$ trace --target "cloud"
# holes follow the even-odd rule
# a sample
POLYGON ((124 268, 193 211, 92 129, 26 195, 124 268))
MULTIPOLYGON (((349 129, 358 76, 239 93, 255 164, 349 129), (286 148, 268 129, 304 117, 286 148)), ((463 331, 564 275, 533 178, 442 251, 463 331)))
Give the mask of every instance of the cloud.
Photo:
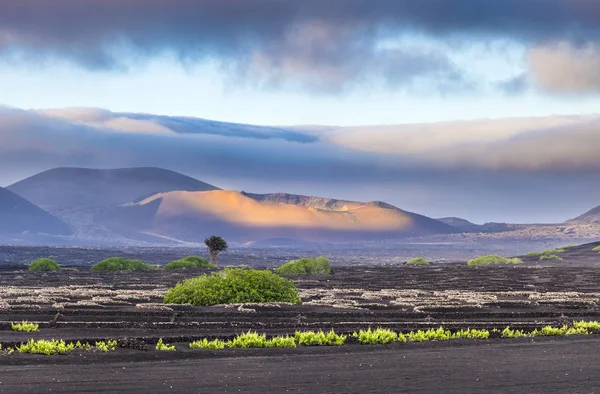
POLYGON ((576 46, 568 42, 557 43, 534 47, 528 52, 528 64, 537 83, 544 89, 559 93, 600 93, 600 44, 588 44, 576 46))
POLYGON ((468 70, 458 69, 451 59, 458 43, 499 39, 515 40, 529 46, 561 41, 583 44, 594 41, 600 26, 600 3, 594 0, 498 1, 466 0, 319 0, 291 1, 256 0, 89 0, 28 0, 0 2, 0 54, 2 58, 39 64, 41 60, 67 59, 92 70, 129 69, 150 58, 167 54, 175 56, 185 63, 216 61, 239 81, 267 87, 295 87, 325 92, 341 92, 359 83, 372 84, 382 83, 397 89, 419 87, 423 78, 435 82, 440 90, 471 85, 468 70), (398 41, 415 34, 446 45, 442 51, 407 45, 388 49, 381 43, 398 41))
POLYGON ((535 220, 541 220, 553 204, 571 207, 567 211, 557 210, 554 216, 564 221, 600 203, 600 158, 596 153, 600 140, 600 116, 564 116, 408 125, 338 128, 318 127, 286 129, 224 123, 192 118, 177 119, 155 115, 115 113, 97 109, 74 109, 43 111, 30 111, 0 107, 0 182, 17 181, 16 173, 22 177, 58 166, 109 168, 145 166, 161 167, 179 171, 215 185, 253 192, 287 192, 361 200, 383 200, 409 210, 435 216, 464 215, 473 220, 521 220, 528 211, 535 220), (147 128, 168 127, 168 133, 149 133, 147 128), (139 121, 147 127, 143 131, 131 126, 139 121), (522 211, 512 212, 518 206, 522 211))

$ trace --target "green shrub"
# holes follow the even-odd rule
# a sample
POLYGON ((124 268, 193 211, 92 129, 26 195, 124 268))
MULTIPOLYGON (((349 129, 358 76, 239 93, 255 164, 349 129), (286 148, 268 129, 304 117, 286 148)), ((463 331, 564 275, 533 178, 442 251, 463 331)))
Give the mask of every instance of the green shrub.
POLYGON ((181 259, 173 261, 167 264, 164 268, 166 270, 184 269, 193 268, 211 268, 216 267, 212 264, 205 258, 197 256, 188 256, 181 259))
POLYGON ((469 266, 475 267, 479 266, 500 265, 512 265, 521 264, 524 262, 520 259, 516 258, 505 258, 501 256, 497 255, 488 255, 486 256, 482 256, 475 259, 471 260, 466 264, 469 266))
POLYGON ((324 333, 323 331, 315 332, 311 331, 305 332, 296 332, 294 337, 298 344, 306 346, 340 346, 344 344, 347 337, 344 335, 340 335, 336 334, 332 329, 329 333, 324 333))
POLYGON ((573 327, 577 329, 578 328, 583 328, 587 330, 589 330, 593 332, 600 332, 600 323, 596 321, 589 321, 591 322, 585 321, 579 321, 577 322, 573 322, 573 327))
POLYGON ((452 339, 488 339, 491 333, 487 330, 466 329, 468 330, 461 330, 453 334, 452 335, 452 339))
POLYGON ((160 338, 157 343, 155 348, 159 351, 175 351, 176 349, 174 345, 167 344, 163 343, 163 339, 161 338, 160 338))
POLYGON ((444 341, 452 339, 452 334, 449 330, 445 330, 442 326, 437 329, 429 329, 425 331, 419 330, 416 332, 411 332, 406 335, 409 341, 417 342, 432 341, 430 340, 444 341))
POLYGON ((297 347, 296 342, 294 337, 284 336, 286 337, 277 336, 279 337, 274 337, 268 341, 268 347, 279 348, 295 348, 297 347))
POLYGON ((12 323, 12 331, 30 332, 34 332, 38 331, 39 325, 31 322, 24 321, 21 323, 12 323))
POLYGON ((535 257, 549 255, 555 255, 566 252, 566 248, 557 248, 555 249, 551 249, 539 252, 530 252, 525 255, 528 257, 535 257))
POLYGON ((502 337, 505 338, 519 338, 529 336, 522 330, 514 330, 509 327, 511 326, 507 326, 502 332, 502 337))
POLYGON ((407 264, 405 265, 430 265, 430 262, 423 258, 414 258, 405 263, 407 264))
POLYGON ((223 271, 210 274, 205 274, 199 277, 185 280, 179 283, 168 291, 164 298, 164 303, 181 304, 189 304, 197 306, 205 306, 221 304, 244 303, 283 302, 297 303, 301 302, 293 282, 280 277, 272 272, 264 270, 250 270, 235 268, 227 268, 223 271))
POLYGON ((600 252, 600 246, 598 246, 594 248, 591 250, 594 251, 600 252))
POLYGON ((117 342, 116 340, 110 340, 108 341, 99 341, 95 343, 95 345, 98 351, 107 352, 116 350, 117 342))
POLYGON ((56 261, 46 258, 41 258, 36 260, 29 264, 29 271, 56 271, 60 270, 60 266, 59 265, 56 261))
POLYGON ((353 337, 358 338, 361 344, 387 344, 395 342, 398 338, 398 334, 393 331, 386 329, 382 329, 380 328, 372 331, 370 327, 368 330, 361 330, 357 333, 353 333, 353 337))
POLYGON ((327 275, 331 274, 331 266, 329 260, 324 257, 318 257, 316 258, 304 258, 290 261, 275 269, 276 272, 281 275, 327 275))
POLYGON ((557 255, 542 255, 539 260, 541 261, 544 260, 553 260, 560 261, 564 260, 564 259, 557 255))
POLYGON ((205 338, 202 340, 198 340, 193 342, 189 344, 189 348, 192 349, 211 349, 220 350, 225 348, 226 344, 226 342, 216 339, 212 341, 207 341, 209 340, 205 338))
POLYGON ((114 257, 103 260, 90 268, 94 271, 117 271, 122 270, 143 271, 147 271, 156 270, 156 267, 152 265, 146 264, 139 260, 126 259, 119 257, 114 257))

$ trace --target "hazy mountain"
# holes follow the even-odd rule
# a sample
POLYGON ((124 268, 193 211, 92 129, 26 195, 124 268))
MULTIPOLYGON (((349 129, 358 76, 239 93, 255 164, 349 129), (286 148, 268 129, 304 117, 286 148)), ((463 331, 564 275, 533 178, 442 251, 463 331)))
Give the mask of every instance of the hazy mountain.
POLYGON ((474 232, 480 230, 481 226, 473 223, 465 219, 454 217, 447 217, 443 218, 436 219, 439 221, 448 225, 456 228, 461 231, 468 232, 474 232))
POLYGON ((599 206, 595 208, 594 208, 580 216, 574 219, 568 221, 567 223, 586 223, 590 224, 595 223, 600 223, 600 206, 599 206))
POLYGON ((159 193, 177 190, 190 191, 200 191, 217 190, 218 188, 190 177, 171 171, 159 168, 90 169, 84 168, 56 168, 38 174, 11 185, 8 189, 43 208, 52 208, 103 207, 124 204, 140 198, 159 193))
POLYGON ((143 200, 116 209, 97 218, 98 222, 115 231, 136 231, 146 234, 155 234, 188 241, 201 241, 206 236, 214 233, 222 235, 231 240, 246 242, 276 238, 296 239, 313 242, 342 241, 415 236, 455 233, 456 229, 433 219, 405 211, 381 202, 358 202, 285 194, 275 194, 259 195, 233 191, 184 192, 179 191, 158 194, 143 200))
POLYGON ((36 234, 59 235, 70 235, 72 232, 68 225, 27 200, 4 188, 0 188, 0 235, 5 236, 22 236, 25 234, 30 237, 36 234))

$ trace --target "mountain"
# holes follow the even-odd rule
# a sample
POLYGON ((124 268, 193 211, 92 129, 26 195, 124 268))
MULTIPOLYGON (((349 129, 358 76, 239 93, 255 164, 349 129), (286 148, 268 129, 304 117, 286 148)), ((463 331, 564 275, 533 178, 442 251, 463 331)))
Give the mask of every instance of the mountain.
POLYGON ((180 191, 160 193, 143 200, 119 207, 96 218, 97 222, 115 231, 124 231, 158 235, 188 241, 202 241, 207 235, 218 234, 237 242, 248 242, 276 238, 286 238, 312 242, 328 242, 386 238, 396 238, 437 234, 456 233, 456 229, 436 220, 402 210, 382 202, 359 202, 286 194, 251 194, 243 192, 218 190, 205 192, 188 192, 180 191))
POLYGON ((159 193, 177 190, 190 191, 199 191, 218 190, 218 188, 190 177, 171 171, 159 168, 90 169, 84 168, 56 168, 38 174, 11 185, 8 189, 39 206, 45 209, 66 208, 71 209, 79 207, 102 207, 113 206, 128 203, 137 199, 159 193))
POLYGON ((36 234, 57 235, 70 235, 72 232, 68 225, 27 200, 4 188, 0 188, 0 235, 13 237, 28 234, 32 236, 36 234))
POLYGON ((571 223, 594 224, 600 224, 600 206, 594 208, 580 216, 574 219, 567 221, 567 223, 571 223))
POLYGON ((441 218, 437 220, 448 225, 456 228, 461 231, 466 232, 475 232, 480 231, 481 226, 473 223, 465 219, 454 217, 447 217, 445 218, 441 218))

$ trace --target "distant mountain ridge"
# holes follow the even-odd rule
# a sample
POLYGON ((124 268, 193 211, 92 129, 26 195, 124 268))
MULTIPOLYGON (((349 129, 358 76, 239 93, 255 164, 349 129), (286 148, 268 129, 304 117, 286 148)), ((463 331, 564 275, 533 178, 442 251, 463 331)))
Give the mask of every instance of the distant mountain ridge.
POLYGON ((598 206, 577 217, 566 222, 569 223, 585 223, 589 224, 594 223, 600 223, 600 206, 598 206))
POLYGON ((10 185, 7 189, 25 198, 43 208, 103 207, 124 204, 144 196, 176 190, 196 191, 219 190, 214 186, 176 172, 159 168, 149 167, 113 169, 97 169, 64 167, 48 170, 10 185))
POLYGON ((68 225, 29 201, 4 188, 0 188, 0 235, 9 236, 19 236, 25 234, 69 235, 73 232, 68 225))
POLYGON ((266 239, 282 238, 297 239, 309 242, 331 242, 358 239, 398 238, 436 234, 456 233, 456 229, 430 218, 401 210, 388 204, 376 202, 366 203, 280 193, 264 195, 233 191, 218 190, 205 192, 171 192, 158 194, 147 199, 118 208, 98 219, 105 226, 116 230, 126 228, 130 231, 157 234, 187 241, 200 241, 211 232, 216 232, 226 237, 242 242, 251 242, 266 239))

